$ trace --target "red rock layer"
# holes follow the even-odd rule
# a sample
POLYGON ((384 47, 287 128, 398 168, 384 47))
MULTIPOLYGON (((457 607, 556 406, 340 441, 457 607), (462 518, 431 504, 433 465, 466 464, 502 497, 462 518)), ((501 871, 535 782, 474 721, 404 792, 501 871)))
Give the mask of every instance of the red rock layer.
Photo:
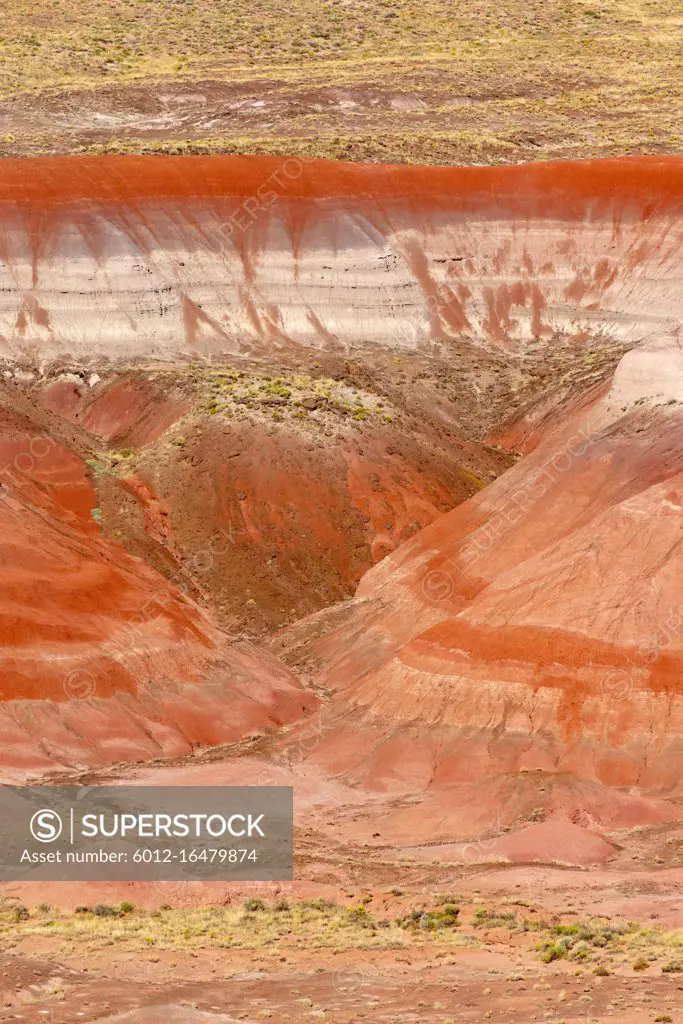
POLYGON ((188 411, 190 404, 186 398, 172 389, 164 396, 141 374, 125 374, 117 378, 113 386, 105 386, 97 390, 94 398, 88 394, 88 389, 83 381, 59 378, 43 390, 40 399, 42 405, 49 410, 81 426, 104 440, 113 449, 125 444, 136 449, 157 440, 162 434, 188 411))
POLYGON ((289 722, 316 705, 314 698, 273 658, 247 645, 233 646, 197 608, 166 581, 120 547, 104 540, 92 515, 96 500, 84 463, 50 432, 50 422, 35 415, 12 394, 0 410, 0 674, 1 682, 0 731, 3 769, 39 769, 59 765, 168 756, 189 752, 198 743, 225 742, 289 722))
POLYGON ((401 349, 447 353, 449 339, 466 335, 481 344, 514 349, 564 336, 580 347, 596 334, 630 342, 670 332, 683 313, 680 289, 683 159, 645 158, 510 167, 412 168, 270 158, 183 158, 107 157, 4 161, 0 171, 0 329, 6 355, 33 361, 74 353, 81 359, 157 357, 234 352, 268 353, 275 348, 306 346, 339 350, 370 343, 401 349))

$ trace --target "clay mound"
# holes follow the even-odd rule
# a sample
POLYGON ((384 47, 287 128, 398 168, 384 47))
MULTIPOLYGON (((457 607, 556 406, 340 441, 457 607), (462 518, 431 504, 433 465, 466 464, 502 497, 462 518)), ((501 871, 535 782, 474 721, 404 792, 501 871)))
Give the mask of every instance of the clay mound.
POLYGON ((189 752, 195 744, 229 741, 290 722, 317 703, 275 659, 246 645, 233 646, 193 603, 141 562, 102 538, 93 514, 97 515, 96 499, 83 462, 49 432, 50 422, 25 404, 23 413, 16 409, 21 400, 14 394, 6 398, 0 425, 0 526, 3 580, 0 621, 0 663, 3 671, 0 721, 5 769, 43 769, 51 766, 176 755, 189 752))
POLYGON ((446 454, 443 459, 406 437, 406 446, 396 445, 397 436, 365 430, 360 454, 352 436, 323 445, 287 430, 248 425, 231 427, 228 433, 220 425, 206 424, 200 438, 184 446, 182 453, 167 444, 145 452, 138 473, 163 503, 176 546, 186 554, 184 562, 203 591, 212 596, 228 629, 242 625, 256 633, 279 626, 328 604, 351 597, 365 570, 467 495, 467 482, 459 475, 457 461, 446 454))
MULTIPOLYGON (((45 407, 88 431, 98 454, 93 472, 103 532, 209 604, 223 627, 255 636, 352 595, 363 574, 386 554, 500 473, 513 459, 505 452, 461 438, 454 428, 446 429, 433 414, 427 372, 411 365, 411 399, 421 415, 359 384, 369 373, 364 363, 314 371, 315 376, 288 368, 284 376, 241 362, 238 370, 217 366, 107 370, 92 376, 59 369, 25 386, 45 407)), ((448 403, 454 415, 470 410, 460 391, 448 403)), ((430 376, 440 384, 437 370, 430 376)))
POLYGON ((616 847, 599 835, 565 822, 551 821, 530 826, 510 836, 501 837, 498 844, 498 854, 513 863, 530 863, 538 861, 579 866, 586 866, 606 863, 618 853, 616 847))
POLYGON ((410 848, 406 851, 421 861, 437 861, 471 866, 480 864, 507 862, 515 864, 530 864, 537 863, 562 865, 576 867, 586 867, 604 864, 615 858, 619 849, 598 833, 581 828, 561 819, 526 826, 515 833, 475 842, 415 848, 410 848))
POLYGON ((66 373, 60 375, 41 391, 40 402, 45 408, 82 426, 90 432, 101 437, 114 449, 123 444, 137 448, 156 440, 188 411, 190 404, 185 396, 171 388, 164 394, 141 374, 123 373, 107 386, 97 388, 98 379, 94 381, 95 393, 85 380, 86 374, 66 373))
MULTIPOLYGON (((419 803, 391 806, 382 819, 380 828, 382 841, 404 846, 407 836, 414 842, 446 843, 457 840, 470 841, 475 837, 482 850, 494 849, 506 831, 515 831, 546 819, 564 820, 581 829, 609 832, 641 825, 657 825, 675 820, 680 816, 675 807, 667 801, 609 787, 594 780, 567 773, 512 773, 474 776, 469 780, 457 784, 442 777, 437 755, 434 759, 435 778, 419 803)), ((350 833, 366 841, 372 825, 370 820, 347 825, 350 833)))
POLYGON ((681 357, 674 342, 655 376, 649 344, 625 357, 609 394, 589 408, 574 412, 535 451, 479 495, 437 521, 363 577, 355 603, 283 635, 280 650, 294 660, 319 666, 319 682, 337 689, 337 700, 329 712, 326 745, 314 755, 333 770, 376 788, 436 785, 527 768, 571 774, 612 786, 670 795, 680 794, 680 768, 683 761, 683 634, 678 581, 681 569, 680 532, 683 512, 682 373, 671 374, 681 357))
POLYGON ((465 337, 494 348, 520 351, 542 344, 552 347, 560 335, 582 348, 594 334, 631 344, 651 336, 669 336, 683 309, 680 288, 681 249, 677 234, 683 203, 683 159, 644 158, 502 167, 438 168, 398 167, 273 158, 67 157, 4 161, 0 195, 0 326, 5 356, 34 362, 69 355, 88 360, 191 356, 241 352, 263 353, 307 347, 341 351, 374 343, 394 351, 448 352, 451 340, 465 337))
MULTIPOLYGON (((186 1005, 160 1005, 141 1008, 113 1016, 98 1019, 94 1024, 238 1024, 238 1019, 234 1017, 219 1013, 203 1012, 186 1005)), ((245 1017, 241 1015, 239 1020, 244 1021, 245 1017)))

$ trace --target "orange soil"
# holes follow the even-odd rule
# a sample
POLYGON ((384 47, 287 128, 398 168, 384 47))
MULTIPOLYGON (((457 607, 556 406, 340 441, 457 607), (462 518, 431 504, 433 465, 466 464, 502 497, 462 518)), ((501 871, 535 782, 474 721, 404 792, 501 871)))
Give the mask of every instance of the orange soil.
POLYGON ((248 732, 282 724, 315 707, 315 697, 301 689, 295 677, 272 658, 245 646, 233 648, 205 615, 160 576, 118 546, 104 540, 90 513, 97 501, 83 462, 49 433, 49 424, 18 395, 5 395, 2 419, 0 516, 3 540, 0 648, 3 705, 0 715, 4 766, 26 769, 48 768, 52 765, 174 755, 192 749, 193 744, 236 740, 248 732))

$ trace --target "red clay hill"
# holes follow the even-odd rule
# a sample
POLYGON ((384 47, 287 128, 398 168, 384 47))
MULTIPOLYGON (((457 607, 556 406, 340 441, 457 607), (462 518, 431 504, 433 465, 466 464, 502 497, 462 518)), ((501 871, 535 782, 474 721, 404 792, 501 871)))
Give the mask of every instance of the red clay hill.
MULTIPOLYGON (((300 720, 287 737, 306 737, 314 709, 320 742, 299 745, 303 767, 380 795, 417 794, 433 804, 443 842, 529 811, 539 801, 535 776, 551 779, 541 805, 613 826, 674 817, 683 757, 681 562, 683 358, 679 344, 683 313, 683 160, 668 158, 502 168, 393 168, 263 159, 65 159, 6 162, 0 182, 0 327, 6 379, 2 400, 3 658, 3 763, 20 768, 157 757, 263 732, 300 720), (287 627, 256 648, 243 637, 287 627)), ((424 813, 404 804, 389 813, 382 834, 420 839, 424 813)))

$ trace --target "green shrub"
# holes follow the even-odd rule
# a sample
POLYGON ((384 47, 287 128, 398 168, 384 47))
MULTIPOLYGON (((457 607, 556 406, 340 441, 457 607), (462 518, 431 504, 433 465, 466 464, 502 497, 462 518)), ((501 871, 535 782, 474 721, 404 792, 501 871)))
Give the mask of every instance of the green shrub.
POLYGON ((474 927, 487 927, 491 928, 500 927, 505 927, 512 928, 518 923, 517 914, 513 912, 503 912, 495 909, 491 910, 484 908, 479 908, 475 913, 473 924, 474 927))
POLYGON ((403 929, 414 931, 421 930, 434 931, 459 927, 459 908, 452 904, 448 904, 442 910, 432 911, 414 909, 407 914, 396 919, 396 924, 403 929))
POLYGON ((87 459, 85 461, 86 465, 90 467, 96 480, 105 477, 115 475, 103 462, 97 459, 87 459))
POLYGON ((559 959, 567 958, 568 948, 563 942, 557 942, 555 943, 545 943, 542 948, 540 955, 540 959, 545 963, 549 963, 559 959))
POLYGON ((349 923, 359 925, 362 927, 372 927, 373 920, 367 909, 363 904, 351 907, 346 909, 346 918, 349 923))

